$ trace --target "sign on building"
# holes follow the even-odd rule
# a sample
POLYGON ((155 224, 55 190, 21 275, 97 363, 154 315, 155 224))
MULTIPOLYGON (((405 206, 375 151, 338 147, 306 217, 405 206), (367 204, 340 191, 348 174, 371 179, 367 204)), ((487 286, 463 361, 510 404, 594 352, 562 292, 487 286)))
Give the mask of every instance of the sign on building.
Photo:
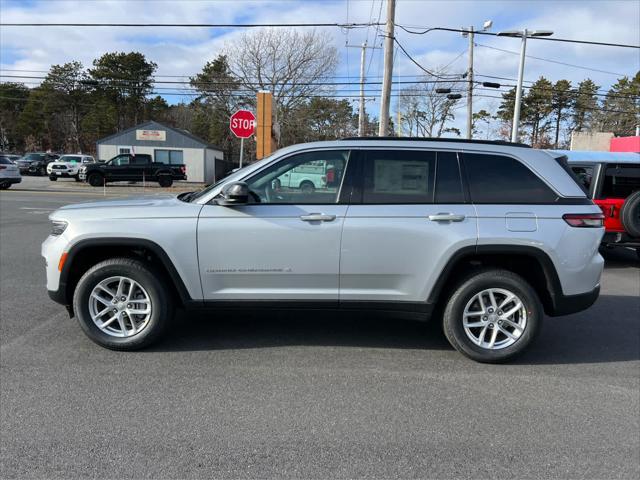
POLYGON ((159 141, 166 141, 166 130, 136 130, 136 140, 159 141))

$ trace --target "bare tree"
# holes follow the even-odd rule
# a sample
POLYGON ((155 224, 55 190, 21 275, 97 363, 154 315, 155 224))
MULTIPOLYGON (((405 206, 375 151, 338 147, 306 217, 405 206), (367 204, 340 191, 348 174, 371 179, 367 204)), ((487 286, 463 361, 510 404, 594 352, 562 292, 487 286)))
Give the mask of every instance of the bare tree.
MULTIPOLYGON (((332 44, 332 38, 327 32, 315 30, 304 31, 275 29, 264 29, 244 34, 232 44, 227 45, 225 52, 233 75, 239 79, 244 89, 256 93, 262 89, 273 93, 275 103, 276 121, 293 108, 303 103, 311 96, 330 91, 326 85, 320 85, 321 81, 334 73, 338 59, 337 50, 332 44)), ((287 125, 280 125, 281 130, 287 125)))
MULTIPOLYGON (((454 109, 459 100, 449 100, 446 94, 437 93, 435 89, 444 88, 453 89, 457 84, 453 82, 436 83, 437 77, 428 75, 423 77, 424 83, 406 88, 400 91, 399 101, 402 120, 408 127, 410 135, 421 137, 439 137, 447 131, 446 126, 447 122, 455 118, 454 109)), ((442 72, 438 72, 438 77, 442 76, 442 72)))

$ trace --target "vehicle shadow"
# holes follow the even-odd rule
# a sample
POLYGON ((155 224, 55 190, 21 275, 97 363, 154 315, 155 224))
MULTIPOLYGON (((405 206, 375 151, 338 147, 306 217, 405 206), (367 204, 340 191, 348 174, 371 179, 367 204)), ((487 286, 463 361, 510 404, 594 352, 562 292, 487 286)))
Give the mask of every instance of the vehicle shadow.
MULTIPOLYGON (((442 332, 437 318, 427 323, 402 319, 391 315, 337 312, 255 312, 221 311, 208 314, 180 314, 167 338, 149 351, 186 351, 266 348, 288 346, 308 346, 440 350, 452 350, 442 332)), ((570 364, 622 362, 640 360, 640 298, 636 296, 601 295, 595 305, 585 312, 563 317, 546 318, 540 335, 529 351, 516 360, 513 364, 570 364)))

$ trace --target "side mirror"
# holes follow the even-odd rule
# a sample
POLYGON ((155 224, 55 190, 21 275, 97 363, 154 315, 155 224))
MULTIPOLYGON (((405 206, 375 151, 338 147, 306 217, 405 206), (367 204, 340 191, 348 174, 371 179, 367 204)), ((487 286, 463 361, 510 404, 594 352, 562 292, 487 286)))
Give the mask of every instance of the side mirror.
POLYGON ((221 193, 221 198, 216 202, 220 205, 241 205, 249 203, 249 189, 247 184, 243 182, 232 182, 224 187, 221 193))

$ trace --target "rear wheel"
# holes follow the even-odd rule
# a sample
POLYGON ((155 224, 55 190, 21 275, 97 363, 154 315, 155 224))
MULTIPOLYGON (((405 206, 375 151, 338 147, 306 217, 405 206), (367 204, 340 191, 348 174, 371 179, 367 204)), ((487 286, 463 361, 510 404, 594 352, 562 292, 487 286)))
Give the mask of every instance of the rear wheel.
POLYGON ((42 167, 40 167, 38 171, 38 175, 43 176, 47 175, 46 174, 46 170, 44 166, 42 167))
POLYGON ((542 307, 535 291, 523 278, 512 272, 504 270, 485 270, 468 277, 458 285, 447 303, 443 318, 444 332, 451 345, 462 354, 476 361, 488 363, 498 363, 506 361, 522 353, 534 339, 540 328, 543 314, 542 307))
POLYGON ((626 232, 633 237, 640 237, 640 191, 635 192, 627 198, 622 206, 620 214, 620 218, 626 232))
POLYGON ((104 183, 104 178, 101 174, 97 173, 91 173, 88 177, 87 179, 89 184, 94 187, 98 187, 103 185, 104 183))
POLYGON ((302 192, 306 194, 310 194, 315 192, 315 187, 313 183, 310 181, 306 180, 301 183, 300 188, 302 192))
POLYGON ((8 182, 4 183, 0 183, 0 190, 5 190, 9 188, 10 188, 11 184, 8 182))
POLYGON ((161 187, 169 187, 173 184, 173 180, 170 176, 166 175, 160 175, 158 179, 158 182, 161 187))
POLYGON ((102 262, 94 266, 85 273, 78 283, 74 293, 73 301, 74 309, 81 327, 87 336, 97 344, 115 350, 133 350, 146 347, 160 338, 173 316, 173 312, 170 293, 159 274, 140 261, 127 258, 114 258, 102 262))

